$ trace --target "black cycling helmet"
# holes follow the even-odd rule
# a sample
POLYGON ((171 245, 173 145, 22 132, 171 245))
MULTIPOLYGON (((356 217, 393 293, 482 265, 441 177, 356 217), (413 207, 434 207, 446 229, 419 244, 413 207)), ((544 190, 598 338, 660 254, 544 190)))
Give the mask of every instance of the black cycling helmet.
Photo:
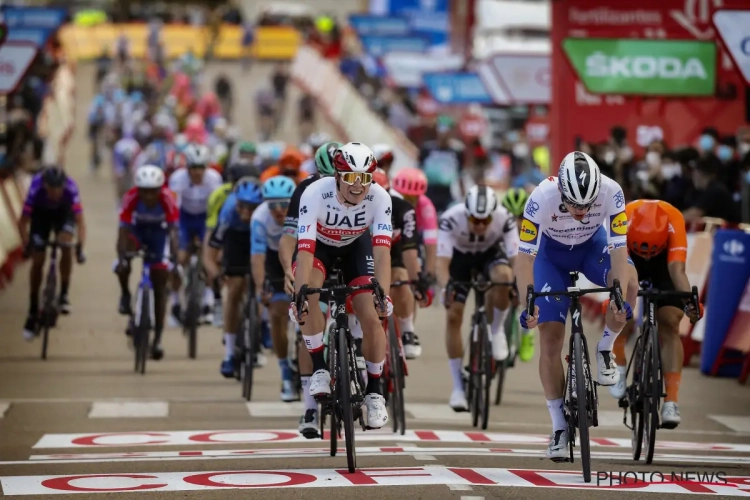
POLYGON ((241 178, 253 178, 257 179, 260 177, 260 173, 257 167, 248 162, 238 162, 232 164, 227 170, 227 181, 235 185, 241 178))
POLYGON ((46 186, 56 188, 63 187, 67 180, 67 176, 63 170, 55 166, 48 166, 43 170, 42 174, 42 178, 43 182, 46 186))

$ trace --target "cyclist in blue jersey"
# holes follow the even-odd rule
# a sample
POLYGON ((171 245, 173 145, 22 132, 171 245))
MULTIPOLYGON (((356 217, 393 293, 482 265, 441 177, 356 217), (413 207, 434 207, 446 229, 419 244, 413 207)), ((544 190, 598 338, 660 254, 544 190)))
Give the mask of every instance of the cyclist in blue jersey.
MULTIPOLYGON (((240 324, 240 305, 247 286, 246 277, 250 270, 250 227, 252 214, 263 201, 261 187, 258 181, 253 179, 240 181, 224 203, 220 212, 218 223, 209 240, 209 245, 215 249, 223 249, 223 260, 225 283, 227 290, 223 305, 225 358, 221 365, 220 372, 227 378, 232 378, 234 374, 234 353, 236 337, 240 324)), ((265 362, 260 353, 255 363, 262 366, 265 362)), ((204 264, 208 266, 217 266, 210 258, 204 264)), ((209 274, 215 273, 216 269, 209 269, 209 274)))
POLYGON ((251 260, 252 274, 260 302, 265 304, 270 314, 271 334, 282 377, 281 400, 285 402, 293 401, 297 397, 293 385, 293 375, 288 362, 288 309, 291 297, 284 291, 284 270, 279 259, 279 242, 283 233, 285 220, 291 197, 296 188, 295 182, 286 176, 275 176, 265 181, 262 186, 263 202, 253 214, 251 226, 251 260), (268 296, 264 295, 262 286, 267 280, 271 281, 272 293, 268 296))

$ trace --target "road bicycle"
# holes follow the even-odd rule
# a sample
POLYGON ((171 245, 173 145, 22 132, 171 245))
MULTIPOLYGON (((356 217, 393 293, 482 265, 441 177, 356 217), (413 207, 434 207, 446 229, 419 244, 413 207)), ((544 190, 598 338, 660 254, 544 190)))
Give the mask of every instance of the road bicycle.
POLYGON ((296 297, 295 302, 298 311, 301 311, 308 295, 330 293, 335 304, 335 331, 328 337, 328 363, 331 376, 331 398, 321 404, 321 413, 331 417, 331 430, 330 434, 331 456, 335 456, 336 443, 343 426, 346 448, 348 470, 353 473, 356 468, 356 457, 354 427, 354 420, 358 420, 363 430, 367 430, 361 409, 364 399, 364 385, 356 365, 355 343, 348 325, 348 315, 346 309, 346 298, 357 291, 372 291, 381 310, 385 310, 385 294, 376 279, 372 278, 370 284, 354 286, 341 285, 319 288, 313 288, 303 285, 296 297))
MULTIPOLYGON (((408 374, 406 359, 403 354, 402 333, 394 315, 392 315, 383 320, 383 326, 386 333, 386 356, 383 373, 384 394, 390 409, 389 415, 392 420, 393 432, 405 435, 406 425, 404 392, 405 388, 405 378, 408 374)), ((403 286, 418 285, 418 280, 404 280, 392 283, 391 288, 403 286)))
POLYGON ((647 465, 653 462, 657 428, 674 428, 659 424, 661 399, 664 395, 664 383, 656 314, 656 305, 660 299, 671 298, 689 299, 694 307, 699 310, 699 301, 698 288, 694 286, 690 292, 668 291, 653 289, 649 281, 644 281, 638 294, 643 300, 643 320, 627 370, 626 380, 632 369, 632 383, 627 387, 625 395, 619 402, 619 406, 624 409, 623 422, 632 432, 633 459, 638 461, 643 451, 647 465), (631 426, 626 422, 630 412, 631 426))
POLYGON ((60 243, 54 241, 45 243, 45 248, 49 247, 51 249, 47 276, 43 294, 43 299, 35 334, 42 337, 42 344, 41 359, 46 361, 47 357, 49 336, 50 329, 56 326, 58 317, 60 313, 59 308, 57 293, 58 253, 58 248, 71 248, 76 245, 72 243, 60 243))
POLYGON ((495 377, 496 362, 493 355, 485 303, 486 293, 492 288, 498 286, 513 286, 514 282, 496 282, 490 281, 481 273, 475 273, 470 281, 458 282, 450 282, 447 287, 446 294, 452 294, 457 287, 463 287, 474 291, 475 303, 475 311, 472 316, 469 343, 469 356, 467 400, 472 418, 472 424, 475 428, 481 423, 481 428, 486 430, 488 425, 492 383, 495 377))
POLYGON ((621 312, 625 308, 619 280, 615 279, 611 288, 580 289, 576 285, 580 272, 570 272, 571 286, 564 291, 535 292, 532 285, 528 286, 526 297, 526 311, 529 316, 533 316, 535 298, 568 296, 570 300, 569 313, 572 319, 569 353, 566 359, 568 363, 565 386, 565 407, 570 457, 554 460, 560 462, 574 462, 574 451, 576 435, 580 435, 581 458, 584 480, 587 483, 591 482, 591 464, 589 426, 598 427, 598 399, 596 385, 592 378, 587 342, 583 330, 580 297, 588 294, 610 292, 610 298, 621 312))
POLYGON ((128 260, 140 257, 144 260, 140 279, 135 297, 135 307, 131 308, 133 312, 129 320, 128 332, 132 339, 135 356, 135 362, 134 371, 141 374, 145 374, 146 362, 148 355, 150 340, 150 334, 155 324, 155 305, 153 285, 151 279, 151 267, 161 260, 162 256, 148 253, 141 250, 134 252, 130 252, 125 255, 128 260))
POLYGON ((247 276, 247 289, 243 301, 241 325, 241 331, 237 338, 238 342, 236 347, 237 357, 239 361, 238 377, 242 382, 242 397, 247 401, 251 400, 255 364, 257 359, 257 354, 260 350, 260 329, 261 325, 259 304, 256 296, 254 282, 249 272, 247 276))
POLYGON ((511 305, 504 324, 504 329, 509 353, 507 358, 502 362, 496 364, 496 379, 497 377, 495 400, 495 405, 500 405, 502 401, 502 397, 507 370, 514 367, 517 359, 520 348, 520 341, 521 337, 520 326, 518 320, 518 306, 511 305))
POLYGON ((181 318, 183 329, 183 333, 188 339, 188 355, 190 359, 196 359, 197 355, 197 331, 201 322, 203 298, 205 287, 205 276, 203 271, 202 262, 199 256, 199 248, 194 241, 191 245, 189 262, 185 273, 186 281, 184 290, 185 296, 185 309, 181 318))

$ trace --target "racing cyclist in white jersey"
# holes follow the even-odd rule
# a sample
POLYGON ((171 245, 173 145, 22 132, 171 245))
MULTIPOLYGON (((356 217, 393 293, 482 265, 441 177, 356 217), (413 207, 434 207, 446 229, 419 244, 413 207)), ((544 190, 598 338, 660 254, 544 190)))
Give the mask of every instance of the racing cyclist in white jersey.
MULTIPOLYGON (((464 204, 455 205, 442 214, 439 223, 436 272, 438 285, 443 289, 443 303, 447 310, 446 345, 453 382, 449 405, 456 412, 469 411, 463 383, 463 347, 461 328, 466 299, 470 290, 462 286, 451 286, 446 290, 451 281, 470 281, 474 272, 482 272, 491 282, 513 282, 512 266, 518 252, 519 240, 515 218, 499 204, 495 192, 488 186, 478 185, 471 188, 466 196, 464 204)), ((508 348, 504 325, 510 303, 510 286, 496 286, 488 291, 486 297, 488 319, 491 323, 492 346, 493 356, 498 362, 508 357, 508 348)))
MULTIPOLYGON (((189 144, 185 151, 186 168, 180 168, 169 177, 169 189, 176 194, 179 211, 179 249, 177 257, 178 263, 184 267, 188 261, 191 243, 195 242, 195 249, 200 249, 206 230, 206 215, 209 195, 223 184, 221 174, 212 169, 208 169, 209 152, 207 147, 199 144, 189 144)), ((172 303, 170 323, 180 323, 182 310, 179 291, 182 284, 179 275, 175 275, 172 291, 172 303)), ((212 314, 214 302, 214 294, 210 283, 207 283, 204 293, 202 317, 203 321, 212 322, 212 314)))
MULTIPOLYGON (((593 283, 599 286, 611 286, 614 279, 619 279, 626 303, 622 311, 617 311, 613 301, 606 315, 604 332, 596 347, 597 373, 594 380, 603 386, 613 386, 619 381, 619 374, 612 351, 615 339, 632 315, 631 305, 637 299, 638 285, 636 271, 628 257, 626 245, 627 221, 624 196, 621 188, 614 180, 602 175, 596 162, 585 153, 574 151, 567 155, 560 166, 559 177, 549 177, 537 186, 528 199, 521 224, 519 256, 516 260, 515 272, 519 291, 523 296, 528 285, 533 284, 536 291, 566 290, 571 284, 569 272, 580 271, 593 283)), ((532 318, 524 310, 520 318, 521 327, 531 329, 539 325, 540 353, 540 376, 553 427, 547 452, 547 458, 560 462, 569 460, 567 426, 563 408, 565 396, 575 398, 574 394, 565 394, 565 375, 561 358, 565 335, 565 327, 570 299, 563 296, 537 300, 532 318)))
MULTIPOLYGON (((302 286, 320 287, 336 261, 340 261, 340 269, 345 282, 352 286, 370 284, 373 274, 385 292, 390 289, 391 258, 390 253, 392 233, 391 220, 392 208, 390 196, 383 188, 372 182, 377 163, 371 150, 361 143, 348 143, 336 151, 334 158, 335 175, 315 181, 304 192, 300 201, 296 266, 294 271, 295 293, 299 293, 302 286)), ((368 378, 364 401, 367 411, 367 428, 379 429, 387 423, 388 417, 380 381, 385 357, 385 333, 379 316, 391 315, 393 307, 390 298, 386 297, 386 311, 378 310, 373 306, 374 294, 362 291, 352 295, 352 304, 363 331, 363 350, 368 378)), ((317 294, 309 297, 302 310, 298 312, 294 301, 290 306, 290 317, 295 321, 304 323, 301 328, 307 348, 313 360, 313 374, 310 380, 309 393, 316 398, 331 396, 331 377, 324 358, 323 336, 325 321, 317 294)))

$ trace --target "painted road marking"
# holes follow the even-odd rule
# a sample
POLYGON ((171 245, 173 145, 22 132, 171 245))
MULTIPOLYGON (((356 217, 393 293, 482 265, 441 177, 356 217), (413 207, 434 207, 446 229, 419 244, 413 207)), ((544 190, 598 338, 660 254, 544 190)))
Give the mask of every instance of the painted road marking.
POLYGON ((471 486, 459 484, 452 484, 448 485, 449 489, 453 491, 472 491, 473 489, 471 486))
POLYGON ((468 422, 467 414, 462 412, 456 412, 446 404, 435 404, 413 403, 408 403, 406 410, 407 416, 417 420, 442 421, 451 421, 468 422))
POLYGON ((708 417, 729 428, 737 432, 750 432, 750 416, 736 416, 714 415, 709 415, 708 417))
MULTIPOLYGON (((45 434, 32 448, 58 448, 148 446, 152 445, 173 446, 180 445, 244 443, 297 443, 309 441, 296 430, 262 430, 171 431, 118 432, 93 434, 45 434)), ((357 432, 357 440, 366 441, 428 442, 459 443, 490 443, 547 445, 549 438, 545 435, 428 430, 409 430, 402 436, 386 430, 377 431, 357 432)), ((665 441, 657 440, 656 447, 662 449, 672 449, 750 453, 750 444, 697 442, 665 441)), ((591 437, 590 441, 591 447, 631 448, 631 438, 609 438, 591 437)))
MULTIPOLYGON (((19 465, 65 463, 97 463, 167 461, 211 460, 269 458, 299 458, 310 457, 314 458, 331 456, 328 447, 316 448, 268 448, 213 450, 196 450, 108 453, 67 453, 30 456, 28 461, 14 461, 0 462, 0 465, 19 465)), ((412 445, 402 446, 357 447, 357 456, 410 456, 418 460, 425 460, 426 453, 433 459, 437 456, 483 456, 545 458, 546 449, 469 448, 461 447, 421 447, 412 445)), ((750 464, 750 456, 722 455, 697 455, 656 453, 654 457, 657 461, 681 463, 743 464, 750 464)), ((592 451, 592 458, 603 460, 630 460, 631 452, 600 451, 592 451)), ((344 453, 346 448, 339 448, 339 452, 344 453)))
POLYGON ((0 477, 4 495, 29 495, 147 491, 191 491, 250 488, 312 488, 366 486, 421 486, 448 485, 529 487, 634 491, 659 493, 686 494, 704 493, 709 494, 750 497, 750 477, 727 476, 721 473, 682 476, 669 473, 629 472, 629 476, 614 476, 607 472, 592 472, 592 483, 585 484, 579 471, 563 471, 432 466, 394 468, 359 469, 351 475, 346 469, 248 470, 201 472, 174 472, 122 473, 0 477))
POLYGON ((295 417, 297 418, 304 413, 304 406, 302 402, 294 402, 290 403, 278 402, 248 402, 246 405, 248 412, 251 417, 295 417))
POLYGON ((167 417, 169 413, 169 403, 165 401, 143 401, 115 402, 99 401, 93 403, 90 411, 88 415, 89 418, 152 418, 167 417))
POLYGON ((0 402, 0 418, 4 418, 5 415, 11 405, 11 403, 5 402, 0 402))
POLYGON ((624 427, 623 420, 623 411, 607 410, 597 410, 598 423, 598 427, 611 427, 617 428, 624 427))

